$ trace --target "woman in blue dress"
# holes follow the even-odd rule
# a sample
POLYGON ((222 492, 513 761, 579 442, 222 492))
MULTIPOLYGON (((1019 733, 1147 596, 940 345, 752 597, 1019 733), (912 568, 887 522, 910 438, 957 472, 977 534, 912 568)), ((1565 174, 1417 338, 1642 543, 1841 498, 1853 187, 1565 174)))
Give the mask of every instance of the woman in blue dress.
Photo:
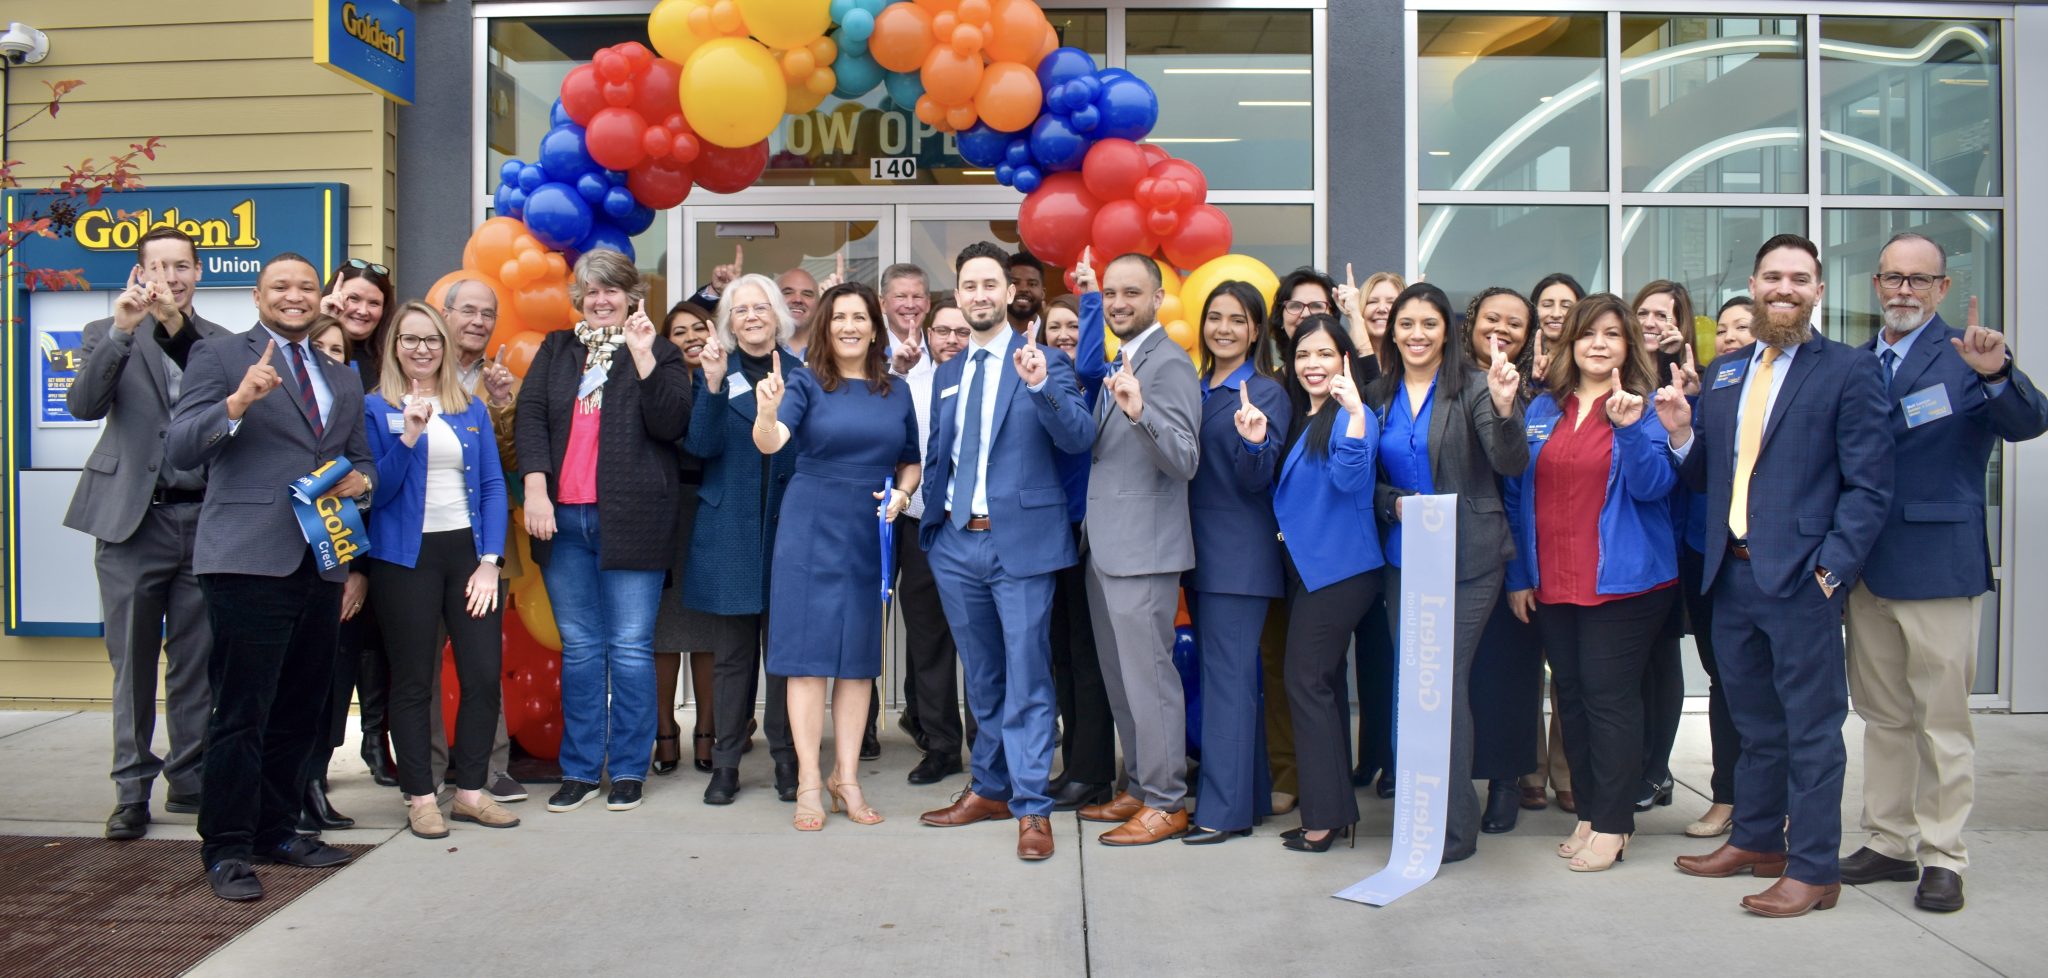
POLYGON ((822 792, 830 789, 834 808, 860 824, 877 824, 883 817, 864 801, 857 779, 859 755, 874 679, 881 673, 881 557, 876 514, 891 521, 903 511, 921 478, 915 413, 906 387, 899 389, 886 370, 886 341, 878 296, 864 283, 842 283, 822 296, 809 328, 809 366, 784 374, 778 362, 756 388, 755 448, 769 455, 796 444, 796 470, 784 495, 772 564, 766 669, 786 679, 790 727, 798 760, 795 829, 815 832, 823 827, 822 792), (835 770, 821 787, 819 753, 823 730, 827 679, 833 679, 835 770))

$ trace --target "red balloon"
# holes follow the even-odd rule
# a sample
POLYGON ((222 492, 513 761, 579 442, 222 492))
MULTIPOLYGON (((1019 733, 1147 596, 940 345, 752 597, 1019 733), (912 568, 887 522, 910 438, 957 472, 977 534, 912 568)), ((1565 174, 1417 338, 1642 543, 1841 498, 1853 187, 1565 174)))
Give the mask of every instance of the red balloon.
POLYGON ((1088 190, 1080 173, 1071 171, 1053 174, 1045 178, 1040 187, 1026 196, 1019 209, 1018 228, 1023 242, 1034 255, 1051 264, 1063 266, 1071 264, 1091 242, 1094 217, 1102 205, 1088 190))
POLYGON ((1139 144, 1123 139, 1105 139, 1097 142, 1089 149, 1084 159, 1082 171, 1087 188, 1097 198, 1104 201, 1128 200, 1134 196, 1137 184, 1148 175, 1151 162, 1139 144))
POLYGON ((545 718, 529 718, 528 724, 515 736, 520 746, 530 754, 545 759, 556 759, 559 755, 562 732, 562 718, 558 710, 545 718))
POLYGON ((1170 158, 1153 165, 1149 172, 1150 176, 1162 182, 1162 188, 1173 186, 1176 181, 1187 186, 1176 187, 1171 191, 1173 198, 1158 205, 1184 210, 1206 202, 1207 184, 1206 178, 1200 169, 1184 159, 1170 158))
POLYGON ((560 92, 560 98, 567 113, 578 125, 586 125, 597 112, 606 106, 602 91, 602 84, 593 65, 583 64, 570 71, 563 81, 560 92))
POLYGON ((460 692, 458 672, 454 662, 452 643, 444 641, 441 666, 441 687, 440 691, 447 741, 452 746, 455 741, 456 720, 460 703, 460 692))
POLYGON ((1163 250, 1169 262, 1178 268, 1195 269, 1230 252, 1233 234, 1228 216, 1214 205, 1202 204, 1185 213, 1178 230, 1163 242, 1163 250))
POLYGON ((687 196, 691 188, 692 171, 690 165, 668 158, 658 158, 645 161, 629 170, 627 187, 638 202, 652 209, 661 210, 679 205, 687 196))
POLYGON ((1155 235, 1162 236, 1172 235, 1178 228, 1181 220, 1179 213, 1173 210, 1159 209, 1154 209, 1147 213, 1144 221, 1146 228, 1155 235))
POLYGON ((649 128, 641 115, 628 108, 607 107, 594 115, 586 127, 585 144, 590 157, 601 166, 613 170, 630 170, 648 158, 648 150, 643 144, 643 136, 649 128))
POLYGON ((1150 165, 1154 165, 1172 158, 1168 152, 1156 145, 1149 143, 1141 144, 1141 149, 1145 153, 1150 165))
POLYGON ((1092 220, 1091 246, 1094 256, 1112 259, 1127 253, 1151 254, 1159 245, 1158 237, 1146 227, 1144 210, 1137 202, 1130 200, 1112 200, 1101 205, 1092 220))
MULTIPOLYGON (((637 81, 638 93, 632 106, 645 120, 667 122, 671 116, 679 116, 681 111, 679 85, 682 69, 680 65, 666 59, 657 58, 652 61, 647 70, 637 81)), ((677 131, 676 127, 670 127, 672 132, 677 131)))
MULTIPOLYGON (((724 194, 735 193, 754 184, 765 168, 769 157, 768 142, 764 140, 751 146, 738 148, 727 148, 700 141, 700 150, 690 172, 698 185, 710 192, 724 194)), ((656 206, 640 198, 651 207, 656 206)))

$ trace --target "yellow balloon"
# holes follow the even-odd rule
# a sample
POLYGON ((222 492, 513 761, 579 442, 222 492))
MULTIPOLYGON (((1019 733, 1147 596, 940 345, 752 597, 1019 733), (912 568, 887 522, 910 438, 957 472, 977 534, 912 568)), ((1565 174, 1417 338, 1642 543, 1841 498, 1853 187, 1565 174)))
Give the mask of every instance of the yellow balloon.
POLYGON ((830 0, 737 0, 737 4, 750 34, 771 48, 786 49, 806 45, 822 36, 830 26, 830 0))
POLYGON ((647 30, 651 44, 660 56, 680 64, 685 63, 692 54, 705 40, 690 29, 689 20, 692 11, 705 5, 700 0, 662 0, 649 16, 647 30))
POLYGON ((1271 306, 1279 285, 1278 276, 1266 265, 1254 258, 1239 254, 1231 254, 1214 259, 1189 273, 1182 284, 1180 295, 1185 309, 1198 316, 1209 296, 1221 282, 1236 280, 1247 282, 1260 292, 1268 307, 1268 322, 1275 318, 1271 306))
POLYGON ((779 63, 763 45, 745 38, 719 38, 704 42, 686 62, 678 90, 684 114, 697 136, 726 148, 745 148, 766 139, 780 123, 788 104, 789 86, 779 63))
POLYGON ((1105 356, 1107 360, 1114 360, 1120 347, 1120 341, 1106 323, 1104 329, 1104 340, 1105 356))
POLYGON ((538 572, 527 575, 535 578, 535 584, 515 592, 512 601, 521 622, 532 637, 544 647, 559 652, 562 647, 562 640, 545 587, 540 584, 538 572))
POLYGON ((823 93, 812 91, 806 80, 791 81, 788 88, 786 112, 791 115, 798 115, 811 112, 820 106, 829 91, 823 93))

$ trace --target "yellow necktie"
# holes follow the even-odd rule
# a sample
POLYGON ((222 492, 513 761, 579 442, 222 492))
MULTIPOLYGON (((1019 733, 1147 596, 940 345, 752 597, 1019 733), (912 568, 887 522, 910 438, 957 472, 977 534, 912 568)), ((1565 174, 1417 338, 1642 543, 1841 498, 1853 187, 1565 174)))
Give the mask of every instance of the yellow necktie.
POLYGON ((1769 397, 1773 379, 1774 363, 1780 352, 1777 347, 1766 347, 1761 355, 1761 366, 1750 379, 1746 388, 1737 438, 1737 452, 1728 521, 1731 539, 1746 540, 1749 484, 1756 464, 1767 419, 1769 397))

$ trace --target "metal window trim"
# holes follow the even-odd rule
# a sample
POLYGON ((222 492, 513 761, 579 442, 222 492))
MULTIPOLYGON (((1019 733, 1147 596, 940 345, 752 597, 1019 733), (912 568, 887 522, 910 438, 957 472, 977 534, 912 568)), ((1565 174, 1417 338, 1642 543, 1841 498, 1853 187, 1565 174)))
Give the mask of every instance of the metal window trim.
MULTIPOLYGON (((1676 6, 1686 15, 1783 19, 1785 15, 1768 13, 1768 5, 1754 0, 1691 0, 1677 5, 1665 0, 1556 0, 1541 4, 1540 13, 1603 13, 1672 15, 1676 6)), ((1812 0, 1800 5, 1820 16, 1903 17, 1918 19, 1962 18, 1988 20, 2011 20, 2014 6, 1970 3, 1939 4, 1897 0, 1863 3, 1840 0, 1812 0)), ((1412 12, 1437 13, 1502 13, 1509 5, 1497 0, 1408 0, 1407 9, 1412 12)))

